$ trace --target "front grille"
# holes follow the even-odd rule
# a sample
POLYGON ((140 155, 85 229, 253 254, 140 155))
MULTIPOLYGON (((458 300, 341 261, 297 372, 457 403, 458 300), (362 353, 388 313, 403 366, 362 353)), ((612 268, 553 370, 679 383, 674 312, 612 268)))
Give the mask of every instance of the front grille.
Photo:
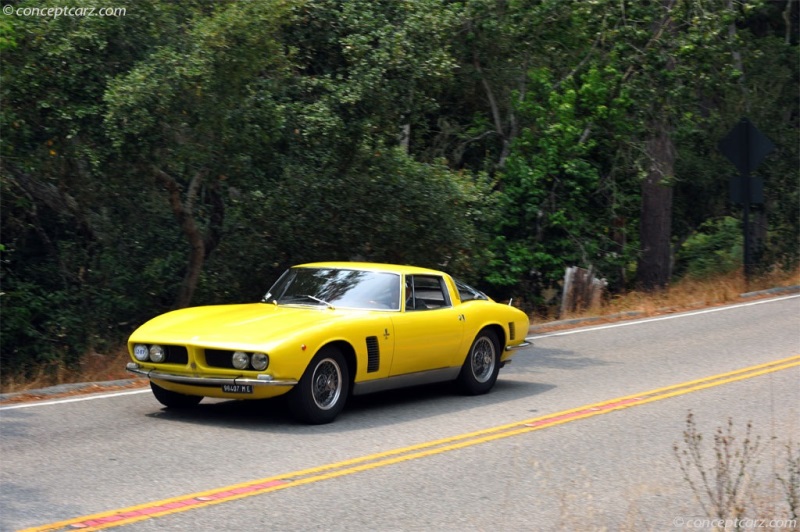
POLYGON ((166 358, 164 363, 176 364, 180 364, 184 365, 188 363, 188 349, 184 346, 166 345, 162 347, 164 348, 166 354, 166 358))
POLYGON ((510 340, 515 340, 516 336, 515 329, 515 323, 513 322, 509 322, 509 332, 510 340))
POLYGON ((232 362, 232 357, 233 351, 210 349, 205 349, 205 357, 207 366, 230 369, 234 369, 232 362))
POLYGON ((378 339, 376 336, 366 337, 366 342, 368 359, 367 372, 375 372, 379 370, 380 364, 380 353, 378 339))

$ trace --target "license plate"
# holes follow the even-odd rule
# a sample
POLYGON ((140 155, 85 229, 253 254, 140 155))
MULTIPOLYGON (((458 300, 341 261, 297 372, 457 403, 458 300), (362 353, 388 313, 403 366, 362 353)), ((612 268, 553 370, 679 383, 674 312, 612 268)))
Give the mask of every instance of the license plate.
POLYGON ((228 384, 223 384, 222 387, 222 391, 226 393, 243 394, 253 394, 253 389, 252 385, 228 384))

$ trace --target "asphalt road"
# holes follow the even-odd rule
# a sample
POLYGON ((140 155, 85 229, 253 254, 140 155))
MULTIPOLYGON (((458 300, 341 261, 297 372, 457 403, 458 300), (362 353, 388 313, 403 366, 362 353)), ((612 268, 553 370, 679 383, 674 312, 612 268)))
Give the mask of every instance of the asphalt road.
POLYGON ((672 448, 681 441, 690 410, 704 439, 705 458, 711 466, 713 432, 731 418, 738 447, 749 421, 762 446, 754 472, 758 484, 747 500, 764 519, 784 519, 783 495, 773 476, 786 470, 786 443, 800 440, 800 295, 542 335, 501 372, 496 388, 488 396, 460 397, 449 387, 435 386, 355 398, 334 424, 311 427, 297 424, 283 413, 281 401, 246 403, 205 401, 191 412, 164 411, 147 390, 0 407, 0 530, 69 530, 118 518, 119 511, 131 512, 115 524, 126 530, 599 530, 678 530, 701 527, 702 508, 683 478, 672 448))

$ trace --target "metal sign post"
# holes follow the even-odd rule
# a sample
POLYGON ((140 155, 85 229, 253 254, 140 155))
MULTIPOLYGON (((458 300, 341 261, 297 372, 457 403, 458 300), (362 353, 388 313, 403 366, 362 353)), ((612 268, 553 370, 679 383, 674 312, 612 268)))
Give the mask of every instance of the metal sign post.
POLYGON ((763 204, 763 181, 759 178, 752 179, 750 174, 762 163, 764 158, 775 149, 775 145, 746 118, 742 118, 719 143, 719 150, 732 162, 739 172, 739 176, 733 178, 731 182, 731 201, 735 204, 739 203, 743 206, 744 264, 745 279, 749 283, 752 273, 752 240, 749 224, 750 209, 753 204, 763 204))

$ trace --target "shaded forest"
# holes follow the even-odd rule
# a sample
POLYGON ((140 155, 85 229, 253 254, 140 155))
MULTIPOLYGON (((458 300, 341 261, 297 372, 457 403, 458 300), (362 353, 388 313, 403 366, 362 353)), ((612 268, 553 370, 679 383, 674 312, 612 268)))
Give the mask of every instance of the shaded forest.
POLYGON ((259 299, 283 268, 314 260, 361 260, 418 264, 447 270, 501 298, 516 297, 531 310, 548 305, 568 266, 589 268, 608 281, 610 291, 659 290, 680 277, 720 274, 742 267, 742 206, 730 202, 729 181, 737 170, 718 150, 718 143, 742 117, 747 117, 777 146, 753 174, 764 182, 764 202, 749 209, 756 268, 796 268, 800 257, 800 137, 798 35, 800 4, 797 0, 413 0, 113 1, 117 16, 50 16, 32 13, 60 3, 42 0, 16 3, 0 17, 0 237, 1 371, 22 374, 46 362, 74 363, 88 351, 113 349, 141 322, 170 308, 259 299))

